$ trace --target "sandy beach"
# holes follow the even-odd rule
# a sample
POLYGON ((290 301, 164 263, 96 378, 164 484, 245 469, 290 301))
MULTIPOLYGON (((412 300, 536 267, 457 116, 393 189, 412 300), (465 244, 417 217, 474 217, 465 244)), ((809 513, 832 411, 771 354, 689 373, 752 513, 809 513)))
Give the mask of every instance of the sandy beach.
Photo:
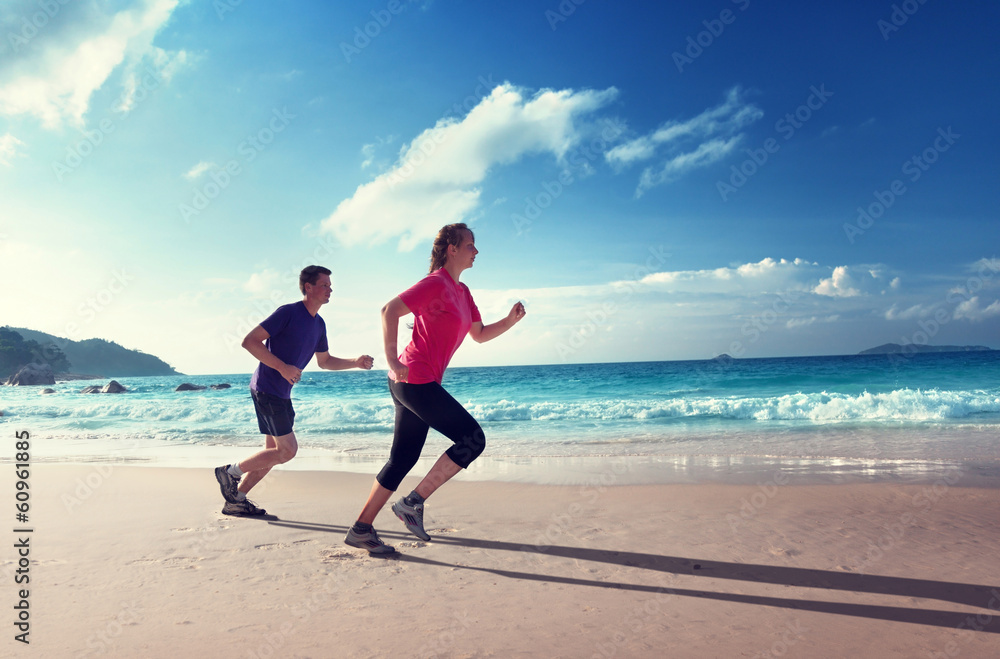
MULTIPOLYGON (((229 654, 244 657, 993 657, 1000 646, 1000 555, 997 550, 1000 490, 962 487, 957 477, 920 484, 793 485, 784 483, 578 486, 555 486, 455 480, 428 503, 426 525, 433 541, 419 542, 386 509, 375 523, 383 538, 399 550, 395 558, 379 559, 342 544, 347 525, 353 521, 372 480, 363 474, 275 470, 251 496, 271 513, 265 520, 225 517, 211 469, 41 464, 31 473, 32 509, 28 533, 7 532, 3 561, 6 608, 15 623, 21 588, 28 588, 30 646, 16 641, 17 628, 8 622, 3 654, 54 657, 196 657, 229 654), (31 584, 16 586, 17 544, 28 537, 31 584)), ((14 497, 11 464, 5 469, 3 491, 14 497)))

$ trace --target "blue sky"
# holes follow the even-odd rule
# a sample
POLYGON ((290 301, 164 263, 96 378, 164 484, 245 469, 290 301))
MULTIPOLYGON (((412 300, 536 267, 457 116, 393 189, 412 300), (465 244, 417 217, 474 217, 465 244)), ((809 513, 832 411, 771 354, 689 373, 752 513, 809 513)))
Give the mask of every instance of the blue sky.
POLYGON ((510 334, 490 344, 465 346, 454 365, 692 359, 853 353, 881 343, 996 344, 1000 322, 997 90, 999 9, 991 3, 902 2, 763 3, 752 0, 676 3, 543 2, 503 3, 430 1, 361 3, 140 0, 18 0, 0 5, 0 322, 78 339, 101 337, 157 355, 186 373, 235 373, 254 367, 239 339, 277 305, 297 299, 296 273, 311 262, 334 270, 335 297, 324 310, 334 355, 372 354, 383 367, 378 309, 425 273, 430 241, 441 224, 464 220, 474 227, 481 255, 464 276, 487 320, 497 319, 521 299, 529 314, 510 334))

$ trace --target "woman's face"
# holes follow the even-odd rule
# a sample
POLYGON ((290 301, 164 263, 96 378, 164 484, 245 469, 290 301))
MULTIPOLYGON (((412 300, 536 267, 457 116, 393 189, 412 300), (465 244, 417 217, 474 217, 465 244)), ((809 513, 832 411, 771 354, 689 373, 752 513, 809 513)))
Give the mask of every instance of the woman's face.
POLYGON ((459 245, 453 248, 449 248, 449 263, 454 263, 464 269, 471 268, 478 253, 472 232, 468 230, 464 230, 462 239, 459 245))

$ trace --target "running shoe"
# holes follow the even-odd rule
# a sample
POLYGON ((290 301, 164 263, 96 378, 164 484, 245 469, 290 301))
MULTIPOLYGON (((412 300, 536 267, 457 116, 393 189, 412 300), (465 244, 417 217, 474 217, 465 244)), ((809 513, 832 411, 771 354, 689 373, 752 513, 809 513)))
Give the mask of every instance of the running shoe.
POLYGON ((226 465, 215 468, 215 475, 220 485, 222 494, 226 501, 230 503, 237 503, 237 489, 239 484, 239 480, 231 475, 228 470, 229 466, 226 465))
POLYGON ((394 547, 387 545, 378 537, 377 532, 373 529, 366 533, 357 533, 352 526, 349 530, 345 539, 345 543, 351 546, 368 550, 370 554, 382 555, 395 553, 394 547))
POLYGON ((222 509, 223 514, 235 516, 259 516, 267 514, 265 510, 258 507, 247 498, 242 501, 234 502, 227 502, 222 509))
POLYGON ((412 506, 407 504, 404 497, 392 505, 391 509, 404 524, 408 530, 422 540, 427 541, 431 539, 424 529, 423 522, 424 504, 420 503, 412 506))

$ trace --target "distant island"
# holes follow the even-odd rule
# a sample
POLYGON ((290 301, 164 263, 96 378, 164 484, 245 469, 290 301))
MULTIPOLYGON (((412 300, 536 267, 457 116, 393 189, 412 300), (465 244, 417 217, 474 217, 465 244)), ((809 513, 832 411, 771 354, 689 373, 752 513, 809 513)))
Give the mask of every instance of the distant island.
POLYGON ((894 343, 888 343, 859 352, 858 355, 890 354, 909 353, 936 353, 959 352, 971 352, 992 351, 993 349, 986 346, 938 346, 911 344, 905 346, 894 343))
POLYGON ((0 331, 0 344, 14 343, 14 346, 0 345, 0 355, 7 349, 7 357, 24 364, 4 364, 7 370, 33 362, 50 364, 55 372, 63 376, 78 374, 103 377, 182 375, 158 357, 136 350, 127 349, 116 343, 102 339, 91 339, 75 341, 24 328, 2 327, 0 331), (18 351, 23 352, 19 359, 13 359, 18 351), (20 343, 14 335, 20 335, 20 343))

